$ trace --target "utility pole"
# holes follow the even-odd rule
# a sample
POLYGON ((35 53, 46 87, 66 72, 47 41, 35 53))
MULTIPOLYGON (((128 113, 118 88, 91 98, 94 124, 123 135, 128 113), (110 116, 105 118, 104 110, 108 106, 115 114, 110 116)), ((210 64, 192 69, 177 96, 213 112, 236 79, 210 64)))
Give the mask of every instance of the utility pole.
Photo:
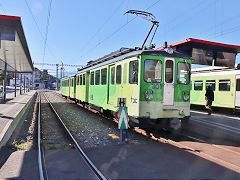
POLYGON ((62 63, 60 75, 60 79, 64 78, 63 77, 63 61, 62 63))
POLYGON ((56 90, 58 90, 58 70, 59 64, 56 64, 56 90))

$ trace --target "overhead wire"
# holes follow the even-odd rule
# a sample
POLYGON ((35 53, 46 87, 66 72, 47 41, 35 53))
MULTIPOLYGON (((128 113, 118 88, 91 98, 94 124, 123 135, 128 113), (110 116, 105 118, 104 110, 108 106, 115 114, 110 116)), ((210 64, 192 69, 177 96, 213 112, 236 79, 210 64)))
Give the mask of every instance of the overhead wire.
MULTIPOLYGON (((215 25, 211 26, 204 30, 198 33, 192 35, 196 36, 199 35, 200 35, 204 33, 208 32, 214 29, 215 28, 216 28, 222 25, 230 22, 234 20, 235 19, 240 17, 240 13, 238 14, 225 19, 219 23, 215 25)), ((207 37, 210 35, 206 36, 207 37)))
MULTIPOLYGON (((173 26, 169 29, 167 30, 167 34, 168 33, 174 30, 181 28, 183 25, 184 24, 188 23, 190 19, 194 18, 197 16, 192 16, 192 15, 184 19, 181 20, 183 21, 181 21, 173 26)), ((203 8, 198 9, 198 11, 193 13, 196 14, 200 14, 200 11, 201 13, 203 9, 206 10, 206 7, 210 5, 208 4, 212 4, 212 3, 210 0, 209 2, 202 7, 203 8)))
MULTIPOLYGON (((112 18, 113 16, 114 18, 114 16, 118 10, 123 4, 126 0, 122 0, 118 6, 116 7, 112 13, 106 20, 97 30, 93 35, 93 36, 90 37, 87 41, 87 42, 91 41, 95 38, 98 33, 100 33, 100 32, 103 28, 112 18)), ((87 46, 85 45, 81 48, 82 50, 83 52, 87 46)), ((87 44, 89 43, 84 43, 87 44)))
POLYGON ((48 32, 50 19, 51 13, 52 0, 49 0, 48 14, 47 19, 46 29, 45 36, 44 44, 43 53, 43 58, 42 63, 44 63, 46 49, 46 45, 48 37, 48 32))
MULTIPOLYGON (((27 0, 25 0, 25 3, 29 12, 30 13, 36 27, 44 43, 45 39, 45 38, 40 28, 34 15, 27 0)), ((58 59, 56 55, 52 52, 48 44, 47 43, 46 41, 46 47, 47 49, 51 54, 54 58, 58 59)))
MULTIPOLYGON (((137 16, 135 16, 135 17, 128 21, 113 32, 98 43, 93 47, 91 48, 85 53, 81 56, 80 56, 81 58, 88 54, 88 53, 100 45, 105 41, 107 40, 117 33, 127 25, 137 18, 137 16)), ((148 10, 154 6, 162 0, 157 0, 157 1, 144 10, 144 11, 148 10)))

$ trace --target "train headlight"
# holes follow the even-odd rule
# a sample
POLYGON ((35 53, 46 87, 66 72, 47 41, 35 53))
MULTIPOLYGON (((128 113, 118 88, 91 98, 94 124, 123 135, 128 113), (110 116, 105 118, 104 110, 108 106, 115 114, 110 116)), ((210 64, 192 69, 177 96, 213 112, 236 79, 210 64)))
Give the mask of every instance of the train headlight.
POLYGON ((147 94, 146 96, 146 100, 149 101, 151 101, 153 98, 152 94, 147 94))
POLYGON ((189 101, 188 100, 190 96, 189 95, 185 95, 184 98, 185 101, 189 101))

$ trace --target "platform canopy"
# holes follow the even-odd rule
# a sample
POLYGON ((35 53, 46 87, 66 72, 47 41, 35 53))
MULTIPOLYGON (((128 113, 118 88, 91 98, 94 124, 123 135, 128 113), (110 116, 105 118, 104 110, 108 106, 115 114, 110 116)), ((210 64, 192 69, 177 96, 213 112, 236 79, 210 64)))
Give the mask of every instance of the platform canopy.
MULTIPOLYGON (((225 66, 233 68, 235 66, 235 62, 236 56, 240 51, 240 46, 227 44, 220 43, 203 40, 191 38, 189 38, 184 40, 168 45, 169 48, 170 46, 175 50, 183 52, 192 57, 192 63, 195 64, 206 65, 213 66, 211 65, 218 66, 225 66)), ((158 49, 163 49, 163 47, 162 47, 158 49)))
MULTIPOLYGON (((3 62, 7 62, 7 70, 10 71, 26 72, 32 72, 34 68, 26 40, 21 21, 21 17, 12 16, 0 15, 0 42, 1 40, 0 47, 0 61, 3 62)), ((5 63, 0 63, 0 68, 4 70, 4 66, 1 65, 5 63)))

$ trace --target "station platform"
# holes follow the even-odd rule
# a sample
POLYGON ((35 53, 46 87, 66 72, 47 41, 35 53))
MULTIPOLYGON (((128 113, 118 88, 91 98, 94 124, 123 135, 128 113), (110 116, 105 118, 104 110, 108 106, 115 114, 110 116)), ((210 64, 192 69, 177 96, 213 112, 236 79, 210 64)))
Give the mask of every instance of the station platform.
POLYGON ((14 93, 11 93, 7 94, 7 102, 3 104, 0 104, 0 149, 5 145, 15 129, 24 113, 27 109, 29 105, 31 100, 32 100, 34 95, 37 92, 34 90, 29 91, 31 92, 26 92, 21 95, 18 92, 16 97, 14 97, 14 93))
POLYGON ((190 117, 188 125, 185 130, 191 131, 198 134, 205 136, 212 137, 213 139, 216 138, 229 140, 233 140, 239 142, 240 142, 240 117, 235 115, 221 114, 221 112, 217 113, 214 112, 212 115, 208 115, 206 111, 201 111, 194 109, 195 110, 191 110, 191 117, 190 117))

